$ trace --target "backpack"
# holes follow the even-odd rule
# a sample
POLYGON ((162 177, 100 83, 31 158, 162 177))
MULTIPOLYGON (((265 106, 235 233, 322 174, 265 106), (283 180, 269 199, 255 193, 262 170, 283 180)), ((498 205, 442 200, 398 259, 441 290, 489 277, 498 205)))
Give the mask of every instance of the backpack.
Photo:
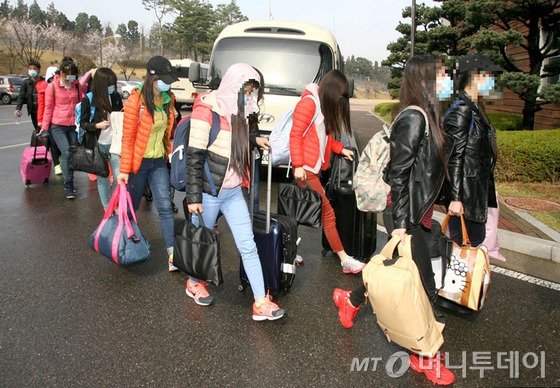
MULTIPOLYGON (((81 101, 76 104, 74 111, 75 117, 75 122, 78 141, 80 143, 82 143, 85 131, 85 129, 81 127, 81 106, 82 102, 81 101)), ((92 104, 92 92, 89 92, 85 95, 88 97, 90 104, 90 122, 93 120, 95 112, 95 108, 92 104)))
MULTIPOLYGON (((295 108, 295 106, 282 115, 277 124, 272 130, 269 137, 270 146, 272 151, 271 156, 272 166, 286 165, 291 161, 289 144, 290 140, 290 134, 293 124, 293 115, 295 108)), ((316 119, 319 113, 319 103, 313 95, 307 95, 303 98, 307 97, 311 98, 315 103, 316 107, 315 113, 309 125, 303 134, 304 137, 316 119)))
MULTIPOLYGON (((169 157, 169 161, 171 165, 170 176, 170 184, 175 190, 182 191, 186 191, 186 174, 187 154, 186 150, 188 146, 191 124, 191 117, 189 116, 182 119, 177 125, 173 141, 173 150, 169 157)), ((218 135, 220 128, 220 119, 218 113, 212 112, 212 122, 210 130, 208 147, 214 142, 218 135)), ((207 161, 205 161, 204 168, 206 176, 210 184, 213 196, 216 191, 207 161)))
MULTIPOLYGON (((387 201, 387 197, 390 191, 390 186, 385 181, 383 177, 390 159, 390 150, 389 143, 391 128, 387 124, 383 124, 383 128, 372 137, 364 149, 360 157, 357 169, 354 175, 354 190, 356 197, 358 209, 365 212, 382 212, 386 207, 387 201)), ((414 106, 409 106, 402 111, 399 115, 409 109, 413 109, 421 111, 425 118, 426 124, 425 133, 427 137, 429 133, 429 124, 428 119, 425 113, 420 107, 414 106)), ((397 122, 398 116, 393 122, 397 122)))

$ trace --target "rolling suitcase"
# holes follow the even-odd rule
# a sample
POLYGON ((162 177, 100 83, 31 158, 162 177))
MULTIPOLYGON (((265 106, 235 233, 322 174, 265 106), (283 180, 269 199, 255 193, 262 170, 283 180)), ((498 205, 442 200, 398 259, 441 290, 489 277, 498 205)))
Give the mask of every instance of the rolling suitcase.
MULTIPOLYGON (((377 213, 365 212, 360 211, 357 207, 355 193, 343 194, 331 190, 332 192, 327 191, 327 196, 335 213, 337 230, 344 248, 347 253, 359 260, 367 262, 373 255, 376 249, 377 235, 377 213)), ((322 237, 323 257, 327 252, 332 251, 323 231, 322 237)))
MULTIPOLYGON (((298 238, 297 231, 297 222, 291 217, 271 214, 272 163, 268 163, 266 211, 263 212, 253 209, 253 199, 254 191, 251 186, 250 205, 254 237, 262 267, 265 287, 271 294, 276 295, 287 292, 294 281, 296 269, 296 259, 298 238)), ((243 290, 250 285, 241 261, 240 263, 240 282, 239 291, 243 290)), ((255 151, 252 152, 251 185, 253 185, 255 151)))
POLYGON ((48 183, 52 166, 52 160, 47 147, 38 145, 37 143, 33 146, 26 147, 21 158, 20 167, 20 172, 24 183, 29 187, 29 185, 34 184, 48 183))

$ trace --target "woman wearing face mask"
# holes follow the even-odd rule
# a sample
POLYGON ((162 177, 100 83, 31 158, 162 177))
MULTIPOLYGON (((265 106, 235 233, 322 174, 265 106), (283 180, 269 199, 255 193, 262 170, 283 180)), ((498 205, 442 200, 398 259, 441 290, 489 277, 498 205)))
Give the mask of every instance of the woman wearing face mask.
MULTIPOLYGON (((241 256, 243 265, 249 280, 255 301, 252 307, 252 318, 257 321, 281 319, 285 312, 274 303, 265 292, 262 268, 254 238, 250 215, 241 188, 243 180, 248 180, 249 154, 249 131, 247 119, 252 114, 258 111, 257 103, 259 92, 264 86, 257 71, 248 64, 238 63, 229 67, 222 79, 218 89, 199 98, 192 111, 187 163, 187 181, 186 198, 189 212, 197 214, 193 218, 193 223, 198 224, 198 217, 203 217, 205 225, 214 225, 220 210, 226 218, 241 256), (219 115, 220 130, 214 142, 209 146, 209 136, 213 115, 219 115), (205 161, 208 161, 215 190, 213 190, 208 177, 203 173, 205 161)), ((191 277, 187 280, 186 292, 198 305, 207 306, 213 303, 213 298, 209 294, 203 281, 191 277)))
POLYGON ((453 103, 444 120, 444 126, 448 135, 454 139, 455 145, 449 161, 449 174, 451 178, 446 190, 446 196, 449 201, 448 209, 452 216, 449 223, 450 237, 460 245, 462 241, 460 214, 464 216, 471 243, 474 247, 480 245, 485 240, 485 225, 487 218, 488 207, 497 207, 496 196, 493 173, 497 156, 496 133, 484 111, 483 98, 489 96, 495 86, 494 74, 502 70, 483 55, 470 55, 460 59, 457 78, 458 97, 453 103))
POLYGON ((169 272, 177 269, 172 265, 174 238, 174 214, 171 202, 169 176, 167 165, 167 156, 170 152, 170 137, 175 118, 174 102, 175 98, 170 91, 170 84, 178 80, 173 68, 168 60, 161 56, 154 56, 147 61, 147 76, 142 86, 132 91, 124 106, 124 116, 119 180, 127 183, 132 200, 134 209, 138 209, 146 184, 150 185, 154 203, 159 215, 161 228, 166 246, 169 272))
POLYGON ((90 72, 88 72, 78 81, 77 77, 79 72, 76 63, 69 57, 64 57, 61 63, 59 74, 55 75, 52 82, 48 86, 45 92, 45 106, 42 120, 41 131, 47 131, 50 129, 53 137, 61 153, 61 163, 62 173, 64 180, 64 191, 66 198, 71 199, 75 198, 75 192, 73 180, 74 173, 69 164, 70 146, 77 144, 77 139, 75 121, 75 107, 87 90, 87 84, 90 78, 90 72))
MULTIPOLYGON (((440 110, 439 100, 448 98, 453 88, 442 62, 430 55, 412 57, 404 68, 399 100, 403 109, 393 123, 390 138, 390 161, 387 167, 388 182, 391 187, 390 196, 392 207, 392 221, 394 229, 388 232, 403 239, 406 233, 412 236, 412 255, 418 269, 425 290, 433 305, 437 297, 429 250, 431 222, 434 204, 440 192, 445 179, 446 162, 445 157, 452 146, 452 142, 446 138, 439 124, 440 110)), ((365 301, 366 287, 362 285, 351 292, 336 288, 333 294, 333 299, 338 308, 339 319, 344 328, 352 328, 354 319, 361 306, 365 301)), ((455 379, 453 372, 447 369, 438 354, 434 358, 424 360, 418 355, 413 353, 409 356, 411 369, 425 374, 433 382, 440 385, 452 384, 455 379)), ((441 320, 441 316, 436 312, 436 319, 441 320)))
MULTIPOLYGON (((120 159, 118 155, 111 155, 109 151, 113 133, 110 120, 110 113, 114 111, 121 111, 123 108, 122 100, 116 89, 117 76, 110 68, 99 68, 96 71, 91 84, 91 104, 90 99, 87 95, 82 99, 81 108, 81 126, 86 132, 86 137, 91 136, 95 136, 100 151, 109 156, 112 171, 115 178, 119 173, 119 163, 120 159), (95 108, 93 117, 91 117, 91 106, 95 108)), ((99 194, 103 208, 106 208, 109 202, 110 194, 117 181, 116 180, 110 188, 108 177, 97 176, 97 185, 99 194)))
MULTIPOLYGON (((45 106, 45 96, 46 90, 48 86, 52 81, 54 77, 59 71, 56 66, 51 66, 46 69, 44 81, 37 84, 38 102, 37 118, 38 126, 42 126, 42 124, 45 106)), ((60 164, 60 158, 61 154, 57 146, 52 137, 52 130, 49 130, 47 140, 48 138, 48 145, 50 150, 54 168, 55 175, 62 175, 62 170, 60 164)))

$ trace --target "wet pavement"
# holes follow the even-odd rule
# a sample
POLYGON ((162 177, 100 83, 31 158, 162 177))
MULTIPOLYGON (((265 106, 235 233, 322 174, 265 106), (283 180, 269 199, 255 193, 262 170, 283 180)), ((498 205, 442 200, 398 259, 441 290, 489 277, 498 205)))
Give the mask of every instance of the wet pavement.
MULTIPOLYGON (((87 239, 100 220, 102 211, 94 182, 89 182, 85 174, 77 174, 76 183, 78 194, 75 201, 64 200, 61 178, 54 178, 50 184, 25 188, 19 174, 19 160, 31 129, 30 123, 11 124, 14 106, 0 106, 0 197, 0 274, 0 386, 256 386, 432 386, 424 376, 410 371, 397 378, 390 377, 386 371, 393 364, 387 360, 401 348, 388 342, 378 327, 369 305, 361 310, 351 331, 339 326, 331 295, 335 287, 351 289, 359 284, 361 278, 342 274, 340 266, 334 258, 321 258, 320 231, 300 226, 301 243, 299 250, 306 263, 299 267, 293 287, 279 302, 289 315, 280 321, 259 323, 251 321, 251 294, 238 291, 238 254, 226 223, 220 223, 224 285, 208 288, 217 301, 210 307, 197 306, 184 292, 185 275, 168 273, 162 236, 154 207, 144 201, 138 213, 140 227, 152 245, 152 258, 146 263, 130 268, 120 268, 89 249, 87 239)), ((560 292, 499 274, 493 274, 489 298, 482 312, 468 316, 448 314, 442 351, 448 352, 451 365, 464 365, 465 379, 457 368, 457 386, 560 386, 560 292), (510 377, 518 364, 519 378, 510 377), (519 362, 505 363, 511 354, 519 362), (491 368, 480 377, 479 367, 491 368)), ((359 143, 369 137, 376 119, 365 112, 355 112, 353 119, 359 143)), ((385 234, 378 232, 378 251, 386 239, 385 234)))

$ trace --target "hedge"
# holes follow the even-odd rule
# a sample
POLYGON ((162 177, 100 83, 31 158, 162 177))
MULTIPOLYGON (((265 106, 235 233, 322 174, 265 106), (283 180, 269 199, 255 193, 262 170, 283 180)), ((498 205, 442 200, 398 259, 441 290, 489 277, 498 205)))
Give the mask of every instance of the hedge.
POLYGON ((388 122, 392 122, 392 111, 395 106, 399 104, 399 103, 400 102, 397 101, 393 102, 386 102, 377 104, 374 109, 374 112, 378 114, 384 120, 388 122))
POLYGON ((496 130, 501 131, 514 131, 523 129, 522 124, 522 116, 520 115, 508 113, 498 112, 488 112, 487 114, 489 119, 496 130))
POLYGON ((556 183, 560 182, 560 129, 553 130, 525 131, 502 131, 497 133, 499 154, 496 168, 495 177, 497 181, 506 182, 518 181, 519 182, 543 182, 556 183))

